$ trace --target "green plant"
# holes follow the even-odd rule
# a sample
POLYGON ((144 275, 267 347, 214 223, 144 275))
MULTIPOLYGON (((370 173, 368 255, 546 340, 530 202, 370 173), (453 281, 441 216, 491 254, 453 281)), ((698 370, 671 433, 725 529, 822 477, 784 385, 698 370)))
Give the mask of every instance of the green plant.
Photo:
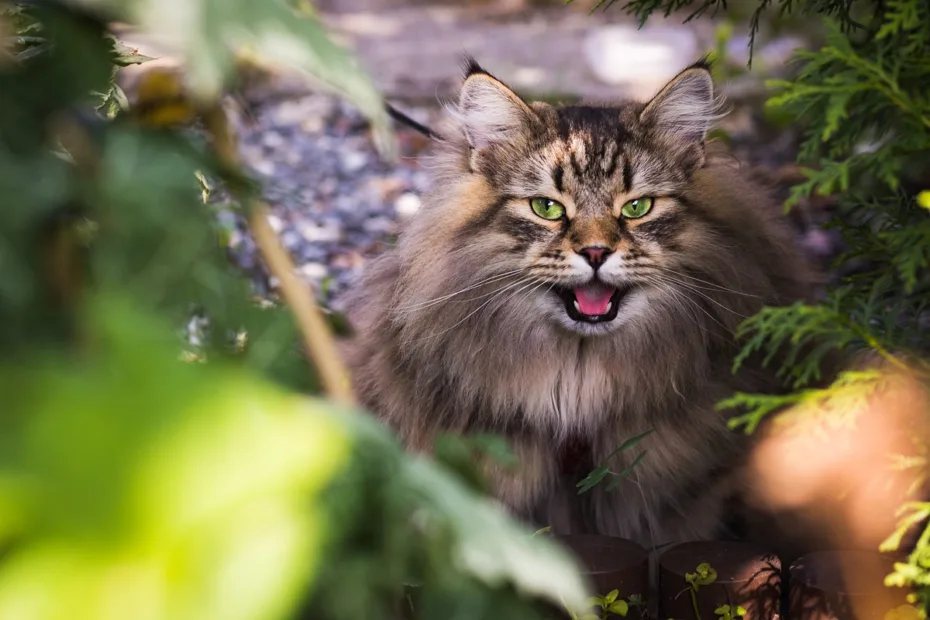
POLYGON ((732 606, 728 604, 715 609, 715 615, 719 616, 723 620, 738 620, 745 617, 747 610, 741 606, 732 606))
POLYGON ((287 276, 290 265, 266 219, 256 186, 239 167, 220 99, 236 82, 241 55, 306 71, 366 111, 387 154, 392 151, 381 99, 350 55, 328 39, 317 21, 295 15, 283 0, 93 0, 0 2, 0 297, 0 603, 0 616, 28 620, 146 618, 241 620, 391 618, 407 583, 417 583, 423 595, 416 618, 540 618, 532 598, 582 604, 586 595, 576 565, 553 542, 532 535, 445 470, 407 454, 374 419, 355 410, 334 359, 326 357, 329 334, 308 290, 287 276), (171 43, 184 61, 183 73, 149 73, 141 101, 130 103, 113 82, 114 66, 146 60, 114 41, 108 24, 126 22, 171 43), (256 300, 246 280, 230 266, 214 210, 220 206, 242 213, 272 270, 281 275, 283 299, 256 300))
POLYGON ((700 620, 700 614, 697 601, 697 593, 701 586, 709 585, 715 582, 717 578, 717 572, 709 563, 701 563, 696 568, 694 573, 685 573, 685 580, 688 585, 688 590, 692 603, 693 609, 695 616, 695 620, 700 620))
MULTIPOLYGON (((589 491, 603 481, 606 476, 611 479, 606 488, 607 491, 612 491, 619 485, 621 481, 629 476, 648 451, 642 450, 629 465, 619 472, 611 471, 609 464, 601 465, 576 484, 579 494, 589 491)), ((625 441, 607 457, 607 461, 621 453, 632 449, 643 439, 654 432, 653 428, 625 441)))
POLYGON ((596 612, 588 611, 579 614, 569 609, 569 613, 572 620, 605 620, 612 616, 626 617, 631 607, 642 607, 644 603, 639 595, 632 595, 628 601, 619 598, 619 591, 615 589, 602 596, 589 597, 587 604, 587 608, 597 610, 596 612))
POLYGON ((593 598, 592 602, 601 608, 601 617, 606 619, 608 616, 615 615, 625 617, 629 610, 629 604, 624 599, 618 599, 619 592, 616 589, 603 596, 593 598))

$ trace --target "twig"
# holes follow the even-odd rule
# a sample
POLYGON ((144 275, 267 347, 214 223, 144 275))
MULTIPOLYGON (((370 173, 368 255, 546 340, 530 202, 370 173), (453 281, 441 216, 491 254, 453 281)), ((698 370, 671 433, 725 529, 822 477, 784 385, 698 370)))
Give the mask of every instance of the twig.
MULTIPOLYGON (((280 287, 286 302, 294 314, 308 352, 318 372, 325 391, 332 398, 351 405, 355 402, 347 372, 341 360, 332 335, 321 311, 317 305, 311 287, 295 275, 295 266, 268 221, 268 206, 255 200, 250 206, 248 225, 271 272, 280 281, 280 287)), ((216 103, 203 113, 205 125, 214 139, 214 149, 225 164, 238 168, 239 157, 236 145, 225 111, 216 103)))
POLYGON ((320 375, 325 391, 333 398, 352 405, 354 401, 348 376, 339 356, 334 339, 323 316, 312 295, 309 286, 294 274, 294 265, 268 221, 268 207, 261 203, 253 205, 249 221, 249 227, 272 273, 279 279, 281 291, 294 314, 308 350, 320 375))

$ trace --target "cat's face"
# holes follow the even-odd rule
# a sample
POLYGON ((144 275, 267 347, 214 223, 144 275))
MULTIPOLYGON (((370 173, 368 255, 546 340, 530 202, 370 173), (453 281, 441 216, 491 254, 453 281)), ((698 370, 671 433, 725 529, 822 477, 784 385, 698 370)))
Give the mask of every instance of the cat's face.
POLYGON ((553 107, 543 104, 527 105, 496 79, 473 66, 463 88, 458 110, 470 147, 469 167, 493 198, 485 211, 475 215, 471 228, 475 243, 498 250, 495 259, 499 271, 515 271, 524 283, 519 303, 563 329, 586 336, 613 332, 631 319, 667 304, 687 304, 699 285, 703 257, 716 246, 713 221, 684 197, 690 178, 704 163, 703 140, 716 111, 712 83, 707 68, 700 64, 681 73, 648 104, 627 103, 619 107, 553 107))

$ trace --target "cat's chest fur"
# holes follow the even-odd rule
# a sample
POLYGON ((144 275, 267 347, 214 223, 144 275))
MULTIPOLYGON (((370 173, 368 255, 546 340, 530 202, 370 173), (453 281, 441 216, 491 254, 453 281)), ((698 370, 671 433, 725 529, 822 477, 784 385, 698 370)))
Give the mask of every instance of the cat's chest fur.
POLYGON ((636 399, 636 388, 623 379, 623 366, 610 358, 608 350, 578 341, 563 343, 537 350, 537 354, 525 357, 522 364, 513 365, 502 372, 488 372, 488 394, 491 407, 496 410, 517 409, 526 423, 533 427, 550 432, 555 443, 571 436, 587 436, 603 425, 608 419, 622 416, 624 404, 636 399))
POLYGON ((685 393, 706 376, 707 352, 694 348, 651 347, 642 334, 632 334, 622 344, 602 339, 549 339, 535 341, 528 335, 523 341, 525 354, 508 355, 492 347, 487 348, 480 366, 464 361, 456 371, 469 375, 468 385, 491 421, 513 420, 516 414, 523 426, 545 434, 555 447, 572 437, 589 439, 610 430, 633 435, 647 430, 650 417, 679 407, 686 402, 685 393))

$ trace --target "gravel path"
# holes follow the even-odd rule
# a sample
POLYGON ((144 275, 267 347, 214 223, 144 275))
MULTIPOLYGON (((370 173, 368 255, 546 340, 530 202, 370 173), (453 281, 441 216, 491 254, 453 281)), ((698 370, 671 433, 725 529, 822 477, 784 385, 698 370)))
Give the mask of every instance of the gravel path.
MULTIPOLYGON (((254 107, 254 122, 241 124, 241 152, 245 163, 262 182, 264 197, 274 213, 271 223, 299 267, 301 275, 312 284, 331 308, 338 309, 338 297, 360 273, 366 259, 379 253, 392 244, 404 220, 418 211, 421 195, 431 183, 427 172, 420 167, 417 157, 428 145, 428 139, 411 130, 399 127, 397 135, 401 158, 393 165, 383 162, 375 151, 365 119, 356 110, 339 99, 319 94, 307 94, 254 107)), ((276 282, 266 282, 258 264, 255 246, 239 221, 235 222, 240 233, 233 236, 230 247, 238 264, 258 277, 257 283, 263 292, 276 282)), ((427 124, 434 118, 437 110, 409 109, 410 115, 427 124)), ((231 212, 220 215, 233 224, 231 212)))

